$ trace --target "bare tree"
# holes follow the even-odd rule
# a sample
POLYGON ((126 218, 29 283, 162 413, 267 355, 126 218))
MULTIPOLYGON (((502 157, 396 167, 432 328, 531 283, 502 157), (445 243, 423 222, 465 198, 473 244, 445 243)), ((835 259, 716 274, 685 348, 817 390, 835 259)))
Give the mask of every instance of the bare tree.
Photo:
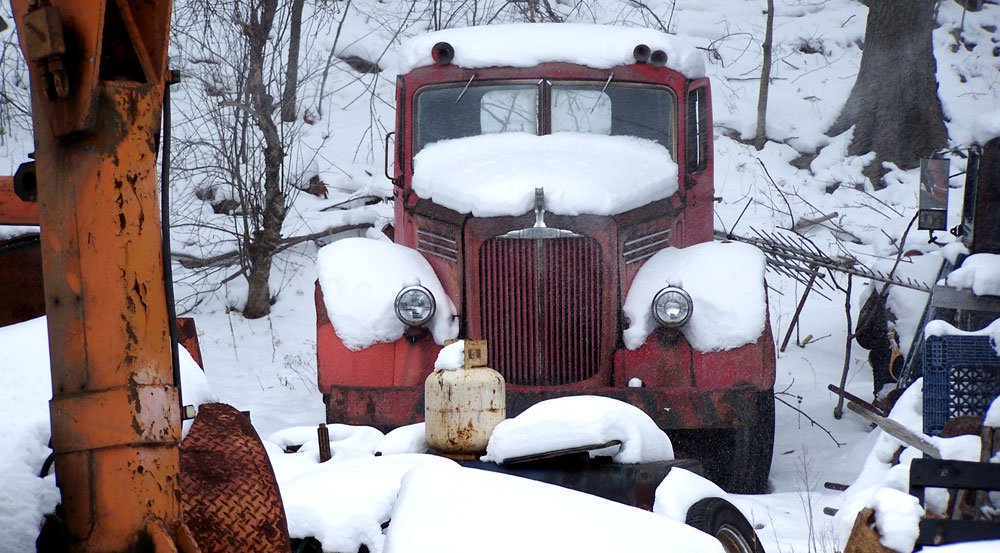
POLYGON ((927 156, 946 145, 947 137, 941 102, 937 95, 936 62, 933 54, 932 31, 934 27, 935 0, 867 0, 869 8, 862 60, 858 76, 847 102, 828 134, 835 135, 854 127, 854 135, 848 153, 854 156, 874 151, 877 159, 865 172, 878 186, 884 173, 882 162, 891 162, 904 169, 916 167, 919 156, 927 156))
POLYGON ((296 92, 298 84, 299 55, 301 44, 301 28, 304 0, 293 0, 291 10, 288 53, 286 67, 284 88, 281 106, 281 121, 286 122, 293 122, 296 118, 296 92))
POLYGON ((772 57, 773 26, 774 22, 774 0, 767 0, 767 12, 765 37, 762 47, 762 54, 763 58, 760 82, 757 111, 756 135, 754 144, 757 150, 762 150, 767 140, 766 131, 766 117, 772 57))
POLYGON ((229 237, 222 249, 233 248, 237 253, 238 269, 225 280, 243 276, 248 284, 247 298, 241 312, 249 319, 268 315, 273 298, 270 284, 271 260, 283 242, 282 233, 286 214, 299 190, 298 182, 304 180, 287 161, 303 125, 295 116, 295 93, 290 101, 292 123, 281 123, 282 108, 276 98, 299 80, 298 59, 290 69, 284 55, 299 58, 289 45, 301 32, 301 27, 292 30, 292 21, 302 15, 278 0, 238 0, 222 5, 205 0, 193 0, 178 7, 174 29, 185 37, 176 45, 188 83, 185 89, 202 109, 178 123, 177 175, 192 184, 198 200, 210 202, 216 215, 207 217, 197 209, 192 210, 199 218, 189 225, 204 237, 213 236, 211 246, 219 246, 219 235, 229 237))

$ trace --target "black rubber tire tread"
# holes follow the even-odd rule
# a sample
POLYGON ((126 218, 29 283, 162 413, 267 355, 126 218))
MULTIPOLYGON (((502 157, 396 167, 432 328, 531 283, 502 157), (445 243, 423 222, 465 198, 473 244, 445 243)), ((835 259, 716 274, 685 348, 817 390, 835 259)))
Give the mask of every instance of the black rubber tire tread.
POLYGON ((713 437, 714 442, 709 444, 715 449, 707 453, 712 459, 708 466, 708 473, 726 492, 742 494, 763 494, 769 491, 768 478, 772 460, 775 431, 775 399, 772 391, 758 393, 756 400, 756 423, 751 426, 718 433, 713 437))
MULTIPOLYGON (((720 530, 727 527, 735 531, 754 553, 766 553, 753 527, 743 514, 733 505, 725 499, 718 497, 710 497, 698 501, 690 507, 686 515, 686 524, 718 538, 720 530)), ((727 549, 725 553, 738 553, 727 549)), ((720 539, 725 548, 725 541, 720 539)))

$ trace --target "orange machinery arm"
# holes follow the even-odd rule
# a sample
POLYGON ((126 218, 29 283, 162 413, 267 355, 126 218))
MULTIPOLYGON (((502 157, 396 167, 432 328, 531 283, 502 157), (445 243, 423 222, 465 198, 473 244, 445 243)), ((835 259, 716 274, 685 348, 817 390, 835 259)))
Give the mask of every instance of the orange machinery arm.
POLYGON ((53 387, 50 409, 56 472, 71 551, 85 552, 170 550, 165 544, 187 534, 182 518, 178 444, 181 426, 180 406, 172 372, 157 197, 156 152, 166 71, 170 0, 11 0, 20 42, 29 66, 36 150, 39 212, 53 387))

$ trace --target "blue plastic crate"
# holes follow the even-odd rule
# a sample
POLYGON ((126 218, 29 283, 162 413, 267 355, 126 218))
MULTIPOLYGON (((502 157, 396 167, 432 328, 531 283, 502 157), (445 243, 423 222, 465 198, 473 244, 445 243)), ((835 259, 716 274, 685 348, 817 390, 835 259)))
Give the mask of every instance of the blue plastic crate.
POLYGON ((964 415, 984 415, 994 398, 1000 395, 1000 358, 989 336, 933 336, 926 339, 922 358, 924 382, 923 420, 924 432, 929 435, 938 435, 946 422, 952 417, 964 415))

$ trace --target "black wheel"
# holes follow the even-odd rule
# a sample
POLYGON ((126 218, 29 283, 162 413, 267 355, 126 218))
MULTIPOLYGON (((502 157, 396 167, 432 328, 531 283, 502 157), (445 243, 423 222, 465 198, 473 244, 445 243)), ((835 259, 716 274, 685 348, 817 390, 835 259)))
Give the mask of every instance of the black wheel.
POLYGON ((775 403, 773 391, 760 392, 754 400, 754 408, 756 412, 756 424, 731 430, 711 431, 677 432, 677 449, 692 454, 701 461, 709 478, 729 493, 750 494, 768 493, 768 479, 772 458, 775 429, 775 403))
POLYGON ((716 497, 710 497, 697 502, 688 510, 685 523, 718 538, 727 553, 766 553, 752 526, 742 513, 733 505, 724 499, 716 497))

